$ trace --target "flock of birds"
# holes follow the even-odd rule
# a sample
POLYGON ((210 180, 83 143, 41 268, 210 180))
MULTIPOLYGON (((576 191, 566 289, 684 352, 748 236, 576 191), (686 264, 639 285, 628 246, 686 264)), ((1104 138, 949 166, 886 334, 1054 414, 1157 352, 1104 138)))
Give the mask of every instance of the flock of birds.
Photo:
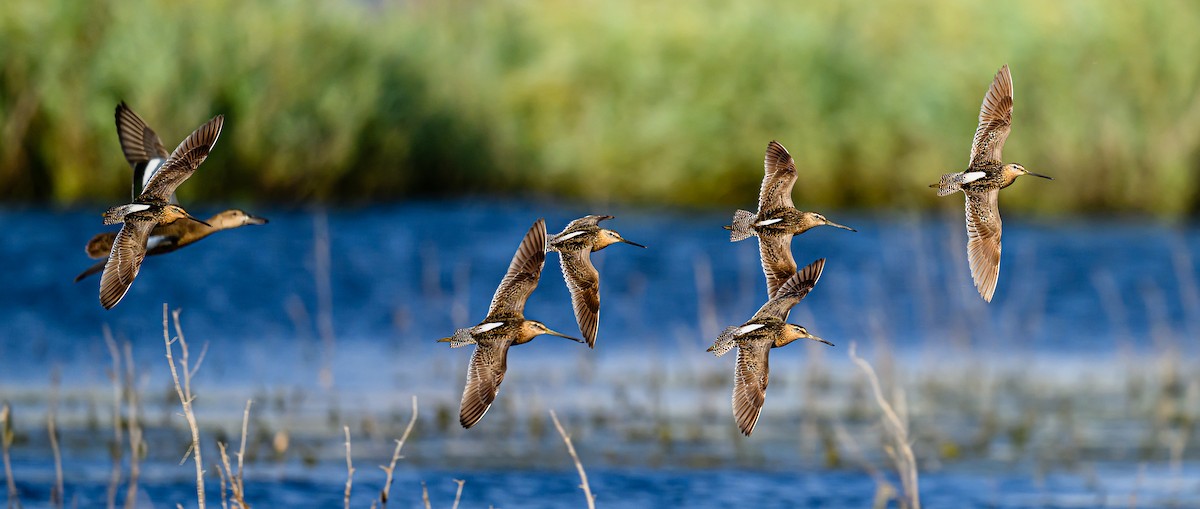
MULTIPOLYGON (((454 348, 475 344, 469 364, 460 409, 460 424, 468 429, 480 421, 495 399, 506 372, 509 347, 529 342, 538 335, 555 335, 595 347, 599 321, 599 275, 589 255, 617 242, 646 247, 623 238, 617 231, 600 227, 600 222, 613 216, 591 215, 572 221, 558 234, 548 235, 544 220, 538 219, 526 233, 494 295, 486 317, 476 326, 458 329, 449 337, 439 339, 454 348), (553 330, 541 322, 524 318, 524 306, 540 279, 548 251, 558 252, 582 340, 553 330)), ((103 214, 105 224, 123 223, 118 233, 102 233, 89 240, 85 251, 93 258, 105 258, 76 277, 76 282, 101 271, 100 302, 107 310, 116 305, 130 288, 145 256, 172 252, 218 231, 253 224, 265 224, 267 220, 233 208, 203 222, 179 206, 173 193, 206 158, 218 139, 224 120, 220 114, 194 131, 169 155, 155 132, 123 102, 116 108, 116 125, 123 152, 134 171, 133 203, 113 207, 103 214)), ((708 351, 720 356, 737 347, 733 404, 734 419, 741 433, 751 435, 761 413, 769 378, 768 351, 804 338, 831 345, 799 325, 786 322, 791 309, 815 287, 827 260, 821 258, 798 270, 791 252, 791 238, 820 225, 855 231, 818 213, 798 210, 790 197, 797 178, 796 163, 783 145, 771 140, 766 151, 757 212, 736 210, 729 229, 731 243, 757 236, 769 300, 744 324, 725 328, 708 351)), ((967 170, 943 175, 935 187, 940 197, 960 191, 965 194, 969 263, 975 285, 984 301, 991 301, 999 275, 1001 222, 997 204, 998 192, 1023 175, 1051 178, 1001 161, 1001 150, 1011 128, 1013 85, 1007 64, 995 76, 983 101, 967 170)))

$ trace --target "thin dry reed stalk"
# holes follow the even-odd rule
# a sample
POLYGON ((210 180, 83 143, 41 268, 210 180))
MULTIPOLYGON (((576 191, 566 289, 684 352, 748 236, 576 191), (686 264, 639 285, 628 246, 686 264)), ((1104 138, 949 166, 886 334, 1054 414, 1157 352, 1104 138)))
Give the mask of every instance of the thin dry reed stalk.
POLYGON ((901 501, 902 505, 910 509, 920 509, 917 466, 914 455, 908 441, 908 431, 905 423, 884 397, 877 377, 874 370, 868 362, 857 356, 856 351, 856 343, 852 342, 849 349, 849 355, 852 361, 865 373, 872 388, 873 394, 877 404, 881 409, 883 413, 882 421, 892 444, 886 449, 894 464, 900 477, 906 500, 901 501))
POLYGON ((121 423, 123 396, 121 380, 121 357, 119 348, 113 337, 110 329, 106 324, 103 328, 105 343, 110 355, 112 366, 109 374, 113 391, 112 425, 114 437, 110 450, 112 458, 112 464, 109 482, 106 492, 106 509, 115 509, 116 496, 122 475, 122 456, 123 434, 121 423))
POLYGON ((423 482, 421 483, 422 489, 422 498, 425 509, 431 509, 431 505, 426 484, 423 482))
MULTIPOLYGON (((179 318, 180 310, 176 310, 171 313, 177 338, 171 339, 168 325, 168 306, 164 302, 163 309, 163 334, 166 354, 175 388, 183 409, 191 433, 192 439, 189 450, 195 462, 198 508, 203 509, 205 505, 204 472, 203 467, 199 431, 192 406, 194 396, 190 387, 190 382, 194 371, 189 369, 189 349, 180 324, 179 318), (181 353, 179 368, 183 371, 183 380, 182 387, 173 354, 173 343, 179 342, 181 353)), ((198 369, 203 357, 203 352, 196 368, 198 369)), ((187 459, 186 452, 183 461, 187 459)))
POLYGON ((59 395, 60 379, 60 373, 57 367, 52 370, 52 379, 51 400, 47 416, 47 430, 55 467, 55 483, 51 493, 50 501, 52 507, 63 509, 64 487, 61 452, 58 439, 56 416, 59 395))
POLYGON ((418 416, 418 409, 417 398, 414 394, 412 398, 412 414, 409 422, 401 437, 398 441, 389 465, 380 467, 386 474, 386 481, 380 495, 380 502, 382 507, 386 508, 389 499, 390 489, 393 479, 394 468, 397 462, 401 457, 400 453, 403 446, 412 431, 418 416))
POLYGON ((350 498, 351 494, 353 477, 355 470, 352 465, 351 454, 351 443, 350 434, 348 426, 344 426, 343 428, 345 436, 346 462, 347 466, 348 476, 344 492, 344 505, 345 509, 350 509, 350 498))
POLYGON ((466 481, 462 480, 454 479, 457 484, 457 489, 455 499, 452 506, 452 509, 458 509, 462 494, 464 485, 466 481))
POLYGON ((133 361, 131 342, 126 341, 123 345, 123 353, 125 361, 125 387, 127 407, 129 443, 131 455, 129 480, 125 500, 125 509, 132 509, 136 507, 140 474, 140 462, 145 444, 143 438, 143 432, 138 419, 139 415, 140 396, 136 382, 136 371, 133 361))
POLYGON ((567 447, 569 453, 573 460, 581 480, 580 488, 584 491, 588 509, 594 509, 595 505, 594 501, 594 497, 591 491, 584 468, 578 456, 568 435, 558 419, 554 410, 550 410, 549 412, 557 430, 558 431, 567 447))
POLYGON ((10 450, 14 436, 11 423, 11 408, 6 402, 0 409, 0 452, 2 456, 7 483, 7 497, 9 509, 22 507, 19 497, 11 465, 10 450))
POLYGON ((222 462, 216 466, 222 483, 221 494, 223 507, 227 507, 227 499, 232 500, 237 508, 248 509, 249 505, 245 500, 244 482, 242 473, 245 445, 248 428, 248 419, 252 400, 248 400, 243 415, 240 451, 236 454, 238 458, 236 473, 232 467, 227 452, 227 447, 225 443, 217 442, 222 462))

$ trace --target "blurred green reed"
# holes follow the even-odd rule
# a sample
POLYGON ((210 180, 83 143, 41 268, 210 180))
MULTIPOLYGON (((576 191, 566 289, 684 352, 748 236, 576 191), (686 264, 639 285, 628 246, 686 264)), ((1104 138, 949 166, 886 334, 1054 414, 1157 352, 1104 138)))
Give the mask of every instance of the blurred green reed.
POLYGON ((1057 178, 1052 182, 1023 182, 1003 199, 1007 208, 1056 213, 1107 210, 1175 215, 1200 212, 1200 4, 1188 1, 846 2, 650 2, 631 0, 596 2, 327 1, 9 0, 0 9, 0 199, 111 203, 127 194, 128 178, 113 129, 112 110, 123 99, 157 129, 170 149, 211 115, 226 113, 226 131, 209 161, 180 192, 186 200, 365 201, 466 194, 545 195, 596 202, 753 206, 766 142, 776 138, 792 151, 802 171, 795 200, 815 207, 954 207, 924 187, 943 173, 964 168, 981 98, 999 65, 1012 65, 1016 89, 1015 123, 1005 158, 1057 178))

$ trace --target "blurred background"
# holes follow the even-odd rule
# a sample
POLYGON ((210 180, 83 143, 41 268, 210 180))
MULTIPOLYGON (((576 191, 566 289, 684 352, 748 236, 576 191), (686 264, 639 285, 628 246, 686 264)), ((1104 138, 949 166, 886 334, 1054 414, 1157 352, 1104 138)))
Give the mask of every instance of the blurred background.
MULTIPOLYGON (((385 480, 381 472, 419 397, 420 417, 397 468, 393 497, 415 506, 426 482, 436 505, 449 505, 462 478, 464 506, 564 507, 583 503, 569 458, 546 413, 553 407, 570 431, 603 507, 734 506, 912 507, 867 376, 847 357, 851 345, 878 370, 883 392, 907 423, 926 507, 1200 506, 1200 452, 1193 444, 1200 414, 1200 366, 1194 361, 1200 329, 1200 233, 1193 220, 1200 204, 1200 4, 1184 1, 938 2, 604 2, 11 0, 0 5, 0 247, 7 292, 0 292, 0 404, 10 404, 12 479, 26 507, 103 506, 113 492, 144 508, 194 500, 194 476, 180 461, 190 439, 163 358, 162 305, 179 308, 189 343, 207 353, 194 383, 205 458, 217 458, 216 441, 237 442, 245 400, 252 399, 246 477, 252 505, 340 504, 346 475, 343 426, 354 436, 355 506, 369 506, 385 480), (547 336, 513 350, 498 402, 479 426, 464 432, 455 421, 469 353, 433 342, 479 320, 523 233, 541 216, 552 232, 588 213, 617 215, 607 225, 649 249, 615 246, 593 256, 601 275, 603 308, 596 351, 547 336), (755 239, 731 245, 722 228, 735 208, 755 208, 765 146, 773 138, 788 148, 800 167, 794 202, 860 231, 816 228, 793 241, 797 263, 829 258, 821 283, 791 317, 838 346, 796 345, 776 351, 765 411, 752 438, 738 436, 728 409, 734 359, 703 352, 723 327, 744 322, 766 298, 755 239), (117 142, 112 111, 125 100, 172 147, 214 114, 225 114, 225 128, 210 158, 177 192, 184 207, 201 218, 234 206, 270 219, 270 224, 223 232, 171 255, 149 258, 124 302, 107 312, 97 303, 97 279, 70 281, 89 264, 82 245, 103 228, 99 212, 128 198, 131 173, 117 142), (926 185, 965 167, 982 97, 1005 62, 1015 83, 1014 126, 1003 156, 1056 180, 1025 179, 1004 191, 1005 247, 997 299, 983 304, 969 281, 960 196, 939 198, 926 185), (139 421, 147 442, 132 456, 127 433, 139 421), (59 455, 66 488, 54 482, 59 455)), ((526 314, 562 332, 575 331, 568 294, 552 254, 526 314)))

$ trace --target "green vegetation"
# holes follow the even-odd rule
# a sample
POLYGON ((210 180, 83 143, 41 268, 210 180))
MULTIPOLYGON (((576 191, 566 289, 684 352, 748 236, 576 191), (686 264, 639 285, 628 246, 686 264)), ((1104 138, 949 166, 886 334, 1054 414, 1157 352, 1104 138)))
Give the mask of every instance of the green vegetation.
POLYGON ((1177 215, 1200 211, 1200 40, 1200 4, 1186 1, 938 2, 780 2, 777 6, 718 0, 699 2, 395 2, 91 0, 13 0, 0 5, 0 200, 107 201, 121 199, 129 185, 112 124, 112 109, 124 99, 173 145, 214 113, 227 114, 226 131, 211 159, 181 191, 182 200, 360 201, 468 193, 541 194, 573 199, 690 205, 752 205, 767 140, 779 139, 803 167, 796 201, 822 207, 950 207, 925 187, 942 173, 963 168, 982 95, 1001 63, 1012 65, 1016 90, 1015 124, 1005 158, 1056 177, 1056 182, 1023 182, 1003 199, 1008 208, 1048 212, 1107 210, 1177 215))

